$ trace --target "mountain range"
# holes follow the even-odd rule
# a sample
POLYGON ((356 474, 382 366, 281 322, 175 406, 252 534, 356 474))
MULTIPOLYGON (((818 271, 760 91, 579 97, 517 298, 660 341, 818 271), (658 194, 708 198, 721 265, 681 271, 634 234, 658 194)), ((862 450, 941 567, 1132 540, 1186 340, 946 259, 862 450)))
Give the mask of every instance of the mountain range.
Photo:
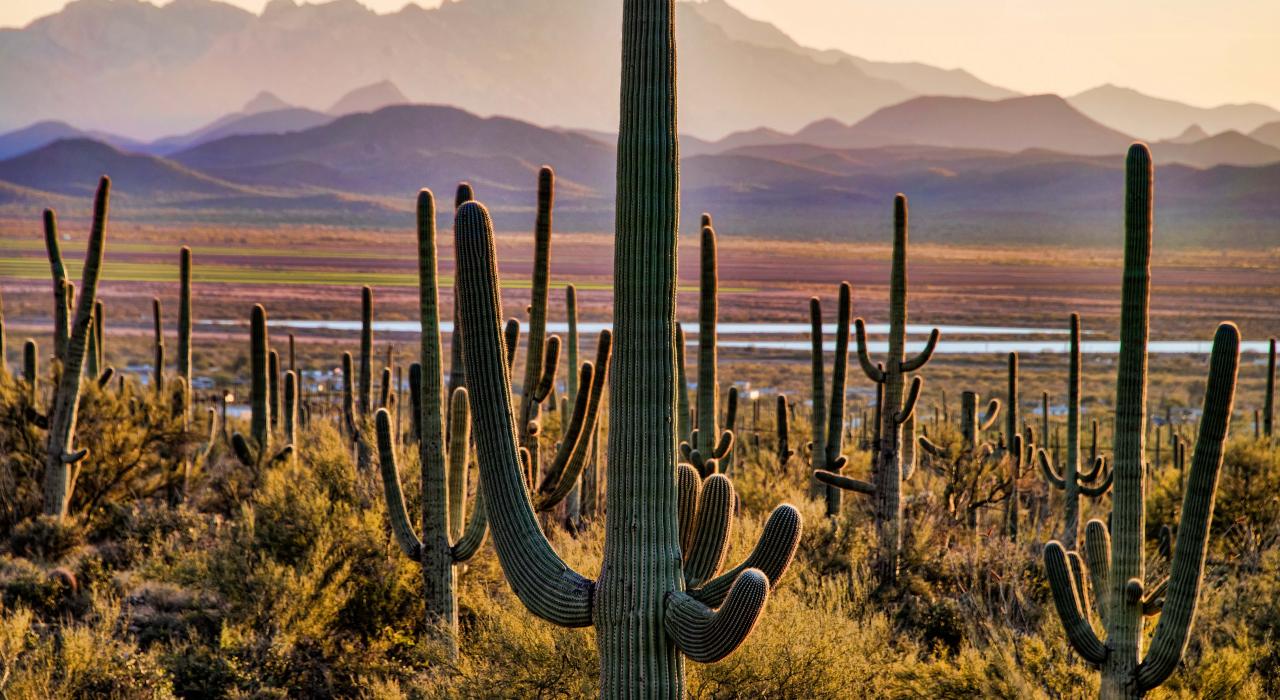
MULTIPOLYGON (((348 93, 366 87, 380 107, 392 89, 406 102, 454 105, 481 115, 505 115, 533 123, 605 131, 615 128, 620 3, 595 0, 453 0, 431 10, 410 3, 394 14, 378 15, 354 0, 299 5, 293 0, 271 0, 259 16, 216 0, 176 0, 160 8, 142 0, 79 0, 20 29, 0 29, 0 95, 23 96, 0 102, 0 132, 51 120, 141 141, 191 133, 265 91, 279 97, 274 109, 254 109, 257 114, 289 108, 328 114, 348 93)), ((773 25, 747 17, 722 0, 704 0, 679 4, 681 130, 692 137, 714 141, 729 133, 760 128, 792 133, 825 118, 852 125, 880 109, 923 96, 1002 100, 1020 96, 959 69, 943 69, 923 64, 870 61, 844 52, 803 47, 773 25)), ((1152 141, 1173 138, 1195 123, 1211 134, 1232 130, 1246 134, 1280 118, 1280 112, 1260 104, 1197 108, 1110 85, 1066 98, 1075 109, 1111 130, 1152 141)), ((349 111, 370 111, 370 102, 348 104, 349 111)))
MULTIPOLYGON (((564 230, 606 231, 613 223, 614 147, 604 136, 543 127, 504 117, 484 117, 449 106, 400 105, 342 116, 318 126, 286 133, 227 136, 161 156, 131 152, 87 138, 62 139, 0 163, 0 216, 38 221, 40 207, 54 205, 69 216, 83 215, 99 173, 113 175, 113 216, 131 219, 253 223, 310 222, 332 225, 408 226, 415 192, 425 185, 447 199, 459 180, 470 180, 502 229, 525 230, 532 222, 538 167, 545 163, 557 168, 557 227, 564 230)), ((1123 212, 1123 149, 1104 155, 1069 154, 1042 149, 1011 151, 965 144, 824 145, 792 142, 745 145, 686 155, 682 165, 682 222, 692 228, 700 211, 713 211, 724 234, 883 241, 895 192, 911 196, 914 238, 927 241, 1110 242, 1123 212)), ((1158 173, 1162 240, 1170 243, 1272 245, 1280 212, 1280 165, 1193 167, 1161 163, 1158 173)), ((1060 101, 1017 98, 1051 106, 1060 101)), ((1116 138, 1103 129, 1098 138, 1116 138)))

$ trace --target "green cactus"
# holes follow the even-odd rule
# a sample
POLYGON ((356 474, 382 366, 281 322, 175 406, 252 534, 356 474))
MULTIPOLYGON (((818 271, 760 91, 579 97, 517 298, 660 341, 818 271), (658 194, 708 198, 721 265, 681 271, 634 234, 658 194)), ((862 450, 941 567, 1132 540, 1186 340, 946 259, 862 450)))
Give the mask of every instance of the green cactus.
POLYGON ((32 404, 36 403, 38 395, 39 367, 38 347, 35 340, 29 338, 24 341, 23 354, 23 378, 29 392, 29 399, 32 404))
POLYGON ((1019 358, 1017 352, 1009 352, 1008 358, 1007 394, 1005 405, 1005 427, 1003 437, 1011 444, 1013 435, 1020 431, 1019 383, 1019 358))
MULTIPOLYGON (((177 366, 178 373, 190 388, 192 380, 192 306, 192 260, 190 248, 185 246, 180 250, 180 282, 178 315, 177 366)), ((189 399, 184 410, 189 416, 190 410, 189 399)))
MULTIPOLYGON (((453 314, 453 324, 450 344, 451 348, 450 372, 447 388, 451 395, 454 390, 465 386, 465 371, 457 299, 456 277, 455 275, 453 314)), ((463 204, 474 199, 474 192, 470 183, 464 181, 459 183, 456 189, 454 211, 463 204)), ((452 426, 452 421, 447 421, 447 427, 452 426)), ((450 401, 450 410, 453 405, 450 401)))
POLYGON ((785 469, 794 453, 790 447, 788 401, 786 396, 779 394, 776 401, 777 460, 780 468, 785 469))
POLYGON ((70 332, 70 320, 67 287, 69 282, 60 249, 56 213, 51 209, 46 209, 43 214, 44 231, 46 250, 51 268, 54 309, 54 328, 53 343, 54 357, 61 361, 65 354, 70 332))
MULTIPOLYGON (((88 453, 86 449, 73 450, 81 392, 82 370, 85 362, 105 244, 105 231, 109 205, 110 179, 104 176, 100 181, 95 198, 92 224, 84 262, 79 296, 73 322, 65 337, 65 347, 59 355, 62 366, 47 422, 48 428, 45 472, 43 514, 59 518, 65 517, 79 470, 88 453)), ((54 268, 55 282, 61 266, 61 259, 57 252, 55 216, 50 209, 45 212, 46 236, 51 261, 57 258, 54 268)), ((55 339, 65 330, 60 316, 55 339)))
POLYGON ((251 336, 250 349, 251 387, 250 400, 251 408, 250 433, 248 438, 236 431, 232 436, 232 448, 238 459, 245 466, 259 471, 265 464, 284 461, 291 456, 295 448, 293 444, 286 444, 272 456, 271 421, 271 405, 269 399, 269 342, 265 309, 260 303, 253 307, 251 315, 251 336))
MULTIPOLYGON (((555 336, 547 337, 546 327, 550 277, 550 254, 555 177, 553 169, 545 165, 539 170, 535 227, 535 245, 529 311, 529 331, 519 415, 521 419, 519 430, 522 445, 530 448, 536 454, 535 438, 539 431, 538 408, 548 397, 553 387, 558 363, 559 338, 555 336)), ((533 459, 531 469, 535 484, 540 473, 539 460, 533 459)))
POLYGON ((1275 398, 1276 366, 1277 352, 1277 342, 1276 338, 1270 338, 1267 370, 1266 389, 1263 412, 1263 435, 1269 439, 1273 437, 1275 398))
POLYGON ((1099 498, 1111 488, 1114 472, 1108 473, 1104 482, 1089 486, 1102 472, 1104 460, 1097 456, 1097 422, 1093 420, 1092 456, 1091 469, 1081 470, 1080 417, 1081 385, 1080 318, 1078 314, 1072 313, 1070 320, 1070 342, 1068 384, 1068 412, 1066 462, 1059 468, 1054 465, 1053 460, 1044 448, 1037 451, 1037 457, 1046 481, 1053 487, 1063 491, 1064 507, 1063 529, 1058 539, 1068 551, 1076 548, 1079 527, 1080 495, 1099 498))
MULTIPOLYGON (((566 316, 568 325, 567 338, 568 368, 578 367, 579 342, 576 289, 574 285, 570 284, 565 287, 566 316)), ((564 502, 565 521, 573 528, 581 519, 581 474, 574 481, 571 489, 564 502)), ((561 400, 565 407, 573 406, 578 394, 578 373, 569 371, 566 378, 566 394, 561 400)), ((569 413, 561 411, 562 425, 567 426, 571 418, 569 413)), ((589 442, 595 430, 585 433, 588 444, 583 447, 589 457, 589 442)))
POLYGON ((701 251, 698 342, 699 346, 697 390, 695 408, 696 416, 695 425, 680 448, 684 459, 695 466, 704 478, 713 473, 714 464, 725 461, 733 448, 734 434, 729 420, 725 430, 721 431, 718 422, 720 408, 717 363, 718 283, 717 239, 708 214, 703 214, 704 225, 701 231, 701 251))
MULTIPOLYGON (((812 397, 813 407, 811 415, 813 441, 810 446, 811 464, 815 475, 821 473, 839 474, 847 462, 842 445, 846 405, 846 389, 851 313, 851 286, 844 281, 839 287, 835 353, 829 411, 826 407, 826 391, 824 373, 824 356, 821 305, 817 296, 809 300, 811 327, 812 355, 812 397)), ((842 489, 838 486, 824 483, 816 478, 812 483, 821 490, 826 502, 826 514, 833 517, 839 514, 842 502, 842 489)))
POLYGON ((421 539, 415 531, 403 500, 390 412, 384 407, 376 413, 377 448, 388 513, 400 549, 422 565, 427 624, 437 630, 451 657, 457 655, 458 615, 454 565, 468 561, 485 541, 487 518, 482 492, 477 493, 475 514, 463 530, 471 432, 466 387, 453 390, 448 410, 443 405, 442 381, 443 375, 438 287, 438 270, 434 196, 426 189, 420 191, 417 202, 417 228, 419 273, 420 361, 410 365, 410 386, 418 443, 423 494, 421 539), (447 412, 451 424, 448 433, 451 437, 446 448, 444 420, 447 412))
POLYGON ((1220 324, 1215 335, 1201 421, 1168 581, 1151 585, 1146 582, 1144 547, 1145 440, 1153 189, 1153 168, 1148 147, 1137 143, 1129 149, 1126 165, 1125 253, 1115 419, 1113 507, 1110 532, 1102 521, 1092 520, 1086 527, 1087 570, 1106 631, 1105 644, 1093 630, 1084 583, 1084 564, 1078 554, 1051 540, 1044 549, 1045 566, 1057 610, 1072 646, 1087 661, 1102 668, 1102 698, 1140 698, 1170 677, 1184 654, 1197 607, 1226 435, 1229 429, 1239 361, 1239 330, 1231 323, 1220 324), (1161 615, 1143 656, 1143 615, 1161 615))
POLYGON ((154 335, 153 340, 153 367, 152 388, 157 394, 165 391, 164 365, 165 361, 165 349, 163 331, 163 325, 162 306, 159 298, 152 298, 154 335))
POLYGON ((269 427, 274 432, 278 430, 280 426, 281 400, 282 396, 280 383, 281 369, 279 355, 275 349, 271 349, 268 354, 268 398, 270 422, 269 427))
POLYGON ((372 326, 373 310, 373 292, 369 286, 363 286, 361 292, 361 327, 359 369, 359 381, 357 397, 358 416, 362 420, 366 420, 371 416, 373 408, 372 401, 372 376, 373 330, 372 326))
POLYGON ((350 352, 344 352, 342 358, 342 374, 343 378, 342 397, 342 410, 344 433, 352 443, 358 443, 361 438, 361 427, 358 422, 355 405, 355 392, 354 385, 356 380, 353 366, 354 362, 350 352))
POLYGON ((716 661, 736 649, 760 617, 770 589, 789 564, 801 533, 798 511, 786 504, 775 510, 754 553, 741 565, 719 576, 735 497, 729 480, 719 473, 702 482, 693 467, 677 469, 675 412, 676 260, 679 195, 676 114, 674 1, 624 0, 622 100, 618 148, 614 314, 619 372, 611 373, 606 533, 601 577, 594 581, 575 572, 557 556, 540 530, 523 484, 509 376, 499 329, 501 300, 492 224, 484 206, 472 202, 458 209, 455 226, 468 378, 484 492, 492 505, 491 522, 499 561, 516 595, 533 614, 563 627, 596 626, 602 697, 639 696, 677 698, 686 695, 682 653, 700 662, 716 661))
POLYGON ((914 464, 905 459, 904 430, 911 421, 922 386, 922 379, 915 375, 908 390, 904 382, 907 376, 923 368, 931 357, 939 337, 938 329, 933 329, 923 351, 909 359, 904 358, 907 317, 906 257, 908 234, 908 213, 907 198, 899 193, 894 201, 894 239, 890 287, 890 311, 889 354, 881 368, 873 363, 867 351, 865 324, 859 317, 855 322, 859 361, 864 372, 873 382, 883 385, 883 407, 881 411, 879 440, 874 465, 874 484, 849 478, 830 471, 820 471, 814 475, 825 483, 872 496, 878 540, 876 571, 883 586, 896 583, 902 540, 902 505, 901 483, 912 476, 914 464))
POLYGON ((677 393, 677 418, 678 434, 681 440, 692 433, 692 411, 689 396, 689 390, 686 369, 686 353, 687 339, 682 324, 677 323, 676 347, 677 393))
POLYGON ((298 375, 292 371, 286 371, 284 375, 283 394, 283 409, 280 421, 283 438, 286 444, 296 444, 298 416, 298 375))
POLYGON ((961 397, 960 427, 962 439, 959 454, 949 454, 947 450, 933 442, 925 435, 918 436, 917 443, 925 453, 940 460, 941 469, 936 464, 934 468, 948 478, 943 495, 950 514, 956 518, 962 500, 966 516, 966 524, 971 530, 976 529, 979 509, 1000 501, 1007 495, 1009 485, 1003 478, 992 481, 987 462, 995 450, 994 444, 981 440, 981 435, 992 428, 1000 414, 1002 405, 999 399, 991 399, 980 417, 978 409, 980 401, 977 392, 963 391, 961 397))

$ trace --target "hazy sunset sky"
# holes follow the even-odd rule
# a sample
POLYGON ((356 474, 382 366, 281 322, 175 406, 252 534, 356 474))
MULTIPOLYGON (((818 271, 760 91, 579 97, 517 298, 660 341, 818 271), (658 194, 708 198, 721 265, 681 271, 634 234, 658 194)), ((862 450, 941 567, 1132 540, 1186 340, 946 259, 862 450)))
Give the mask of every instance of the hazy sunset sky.
MULTIPOLYGON (((838 48, 868 59, 918 61, 949 68, 964 68, 990 82, 1024 92, 1053 92, 1068 95, 1108 82, 1199 105, 1256 101, 1280 107, 1280 82, 1274 74, 1280 60, 1280 0, 1068 0, 726 0, 750 16, 772 22, 806 46, 838 48)), ((59 10, 67 0, 0 0, 0 26, 21 26, 39 16, 59 10)), ((393 12, 407 4, 405 0, 360 0, 378 12, 393 12)), ((256 12, 267 0, 225 0, 256 12)), ((437 6, 440 0, 418 0, 424 6, 437 6)))

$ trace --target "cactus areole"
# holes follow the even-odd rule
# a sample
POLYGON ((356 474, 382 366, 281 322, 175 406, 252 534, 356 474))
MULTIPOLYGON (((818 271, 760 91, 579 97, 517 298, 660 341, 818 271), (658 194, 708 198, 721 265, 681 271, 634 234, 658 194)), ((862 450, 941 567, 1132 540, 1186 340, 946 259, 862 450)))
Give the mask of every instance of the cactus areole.
POLYGON ((621 121, 618 140, 614 313, 616 372, 610 373, 606 536, 602 568, 595 581, 572 570, 553 550, 540 529, 523 477, 504 341, 495 244, 488 211, 478 202, 465 203, 456 213, 455 230, 464 355, 480 470, 495 548, 507 581, 523 604, 536 616, 564 627, 595 626, 603 698, 682 698, 685 694, 684 657, 711 663, 734 651, 756 625, 772 587, 790 563, 800 534, 799 512, 786 504, 774 510, 754 551, 743 563, 717 576, 724 555, 735 496, 728 478, 718 473, 702 480, 692 466, 676 464, 676 254, 678 206, 674 0, 625 0, 624 5, 621 121))

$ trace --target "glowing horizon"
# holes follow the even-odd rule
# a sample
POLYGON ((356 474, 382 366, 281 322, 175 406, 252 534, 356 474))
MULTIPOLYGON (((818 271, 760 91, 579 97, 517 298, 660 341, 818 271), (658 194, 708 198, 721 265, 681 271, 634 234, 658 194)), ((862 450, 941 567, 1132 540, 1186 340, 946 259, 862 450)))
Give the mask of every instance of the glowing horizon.
MULTIPOLYGON (((1193 0, 1132 0, 1124 4, 1101 0, 1026 3, 1013 0, 970 0, 964 4, 939 0, 904 0, 893 4, 847 0, 759 0, 722 0, 750 17, 774 24, 802 45, 819 49, 838 49, 869 60, 918 62, 945 68, 965 69, 984 81, 1027 94, 1050 93, 1069 96, 1106 83, 1132 88, 1147 94, 1203 107, 1254 102, 1280 107, 1280 81, 1274 80, 1274 67, 1280 64, 1280 46, 1273 29, 1280 25, 1280 4, 1270 0, 1224 0, 1218 4, 1193 0)), ((0 5, 0 27, 21 27, 38 18, 61 10, 68 0, 10 0, 0 5)), ((377 13, 394 13, 409 4, 436 7, 442 0, 357 0, 377 13)), ((219 0, 259 13, 269 0, 219 0)), ((165 5, 169 0, 149 0, 152 4, 165 5)))

